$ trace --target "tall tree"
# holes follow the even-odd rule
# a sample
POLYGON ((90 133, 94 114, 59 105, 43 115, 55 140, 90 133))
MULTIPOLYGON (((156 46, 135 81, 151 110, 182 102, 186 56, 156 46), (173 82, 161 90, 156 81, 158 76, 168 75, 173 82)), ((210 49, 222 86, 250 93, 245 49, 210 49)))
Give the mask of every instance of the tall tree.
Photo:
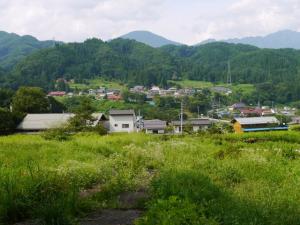
POLYGON ((44 113, 49 112, 49 103, 46 95, 41 88, 33 87, 21 87, 16 93, 13 98, 12 103, 13 111, 17 112, 26 113, 44 113))
POLYGON ((14 92, 12 90, 0 88, 0 107, 5 108, 9 108, 9 107, 11 103, 14 92))

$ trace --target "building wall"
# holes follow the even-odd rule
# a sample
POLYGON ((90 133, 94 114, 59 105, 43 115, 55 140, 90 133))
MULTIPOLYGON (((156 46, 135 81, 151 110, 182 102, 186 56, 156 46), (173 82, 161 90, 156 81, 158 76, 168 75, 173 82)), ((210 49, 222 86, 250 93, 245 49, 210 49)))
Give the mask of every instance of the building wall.
MULTIPOLYGON (((203 126, 196 125, 192 126, 193 132, 198 132, 200 130, 207 130, 208 128, 208 126, 207 125, 203 126)), ((180 126, 174 126, 174 133, 177 134, 181 133, 180 130, 180 126)), ((184 125, 183 128, 184 130, 184 125)))
POLYGON ((203 130, 203 131, 208 129, 208 126, 204 125, 206 126, 201 126, 197 125, 199 126, 193 126, 193 132, 198 132, 199 130, 203 130))
POLYGON ((125 115, 114 115, 109 117, 110 131, 111 133, 120 132, 128 132, 126 133, 136 132, 136 120, 135 116, 125 115), (127 124, 130 126, 127 128, 123 128, 123 125, 125 125, 127 124))
POLYGON ((165 132, 165 130, 156 130, 146 129, 145 133, 146 131, 146 134, 156 134, 154 133, 159 134, 164 134, 165 132))
POLYGON ((241 124, 237 122, 235 122, 233 126, 233 127, 235 131, 235 133, 243 133, 243 130, 241 124))
POLYGON ((174 133, 176 134, 180 134, 181 133, 180 128, 182 127, 178 126, 174 126, 174 133))

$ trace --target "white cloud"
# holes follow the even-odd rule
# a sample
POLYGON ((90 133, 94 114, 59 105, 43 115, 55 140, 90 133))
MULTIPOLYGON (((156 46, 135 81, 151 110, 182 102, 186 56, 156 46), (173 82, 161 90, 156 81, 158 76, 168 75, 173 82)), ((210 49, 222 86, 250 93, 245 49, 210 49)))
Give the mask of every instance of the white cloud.
POLYGON ((300 31, 300 24, 298 19, 300 15, 300 0, 241 0, 233 3, 224 8, 223 12, 216 16, 214 15, 210 17, 200 18, 206 25, 202 29, 198 27, 198 39, 214 38, 221 39, 249 36, 265 35, 283 29, 291 29, 300 31))
POLYGON ((183 1, 179 0, 0 0, 0 30, 22 34, 30 34, 42 39, 50 39, 54 37, 58 40, 69 41, 81 41, 90 37, 98 37, 102 39, 109 39, 133 30, 149 30, 183 43, 193 44, 209 38, 222 39, 245 36, 262 35, 282 29, 292 29, 300 31, 300 0, 212 0, 208 1, 188 0, 183 1))

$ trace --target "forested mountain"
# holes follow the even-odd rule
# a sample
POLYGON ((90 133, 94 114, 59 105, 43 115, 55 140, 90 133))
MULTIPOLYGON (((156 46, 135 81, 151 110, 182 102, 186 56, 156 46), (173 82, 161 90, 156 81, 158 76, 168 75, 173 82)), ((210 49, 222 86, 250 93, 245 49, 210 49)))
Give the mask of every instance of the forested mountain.
POLYGON ((160 36, 148 31, 134 31, 119 37, 125 39, 135 40, 142 43, 146 44, 152 47, 161 47, 167 45, 181 45, 181 44, 167 39, 161 36, 160 36))
POLYGON ((154 48, 132 40, 116 39, 107 43, 97 39, 91 39, 81 43, 76 43, 60 45, 39 51, 26 58, 14 68, 5 84, 16 89, 19 85, 39 86, 49 90, 53 89, 54 81, 58 78, 74 79, 79 81, 96 77, 119 80, 130 85, 140 84, 148 86, 155 85, 167 86, 167 80, 178 79, 188 79, 215 82, 226 82, 228 70, 228 62, 230 62, 233 83, 246 83, 255 84, 258 90, 256 98, 260 100, 278 101, 282 103, 294 101, 299 101, 300 97, 300 51, 289 49, 272 50, 259 48, 247 45, 222 43, 211 43, 195 47, 169 45, 161 48, 154 48))
POLYGON ((33 37, 28 35, 24 36, 20 36, 16 34, 12 33, 8 33, 3 31, 0 31, 0 66, 4 68, 10 68, 12 67, 18 62, 22 59, 30 54, 35 51, 43 48, 47 48, 54 45, 53 41, 40 41, 33 37))
POLYGON ((90 39, 82 43, 74 43, 62 45, 58 45, 52 48, 42 50, 28 57, 16 66, 12 72, 9 79, 9 85, 15 87, 22 85, 40 86, 47 89, 52 89, 53 81, 58 78, 75 79, 79 81, 96 77, 103 77, 109 79, 117 79, 125 82, 134 84, 139 83, 147 85, 156 84, 166 85, 167 80, 171 78, 173 72, 177 70, 176 63, 168 53, 163 51, 132 40, 117 39, 109 42, 104 42, 97 39, 90 39))

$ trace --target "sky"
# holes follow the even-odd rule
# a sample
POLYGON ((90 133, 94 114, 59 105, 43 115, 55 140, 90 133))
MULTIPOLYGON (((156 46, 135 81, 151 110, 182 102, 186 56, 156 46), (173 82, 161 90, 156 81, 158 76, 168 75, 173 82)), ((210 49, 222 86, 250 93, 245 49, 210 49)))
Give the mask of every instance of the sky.
POLYGON ((147 30, 175 41, 187 44, 195 44, 208 39, 213 38, 218 40, 249 36, 259 36, 286 29, 300 31, 300 0, 0 0, 0 31, 12 32, 22 35, 32 35, 41 40, 53 39, 66 42, 81 42, 88 38, 96 37, 105 40, 115 38, 134 30, 147 30))

